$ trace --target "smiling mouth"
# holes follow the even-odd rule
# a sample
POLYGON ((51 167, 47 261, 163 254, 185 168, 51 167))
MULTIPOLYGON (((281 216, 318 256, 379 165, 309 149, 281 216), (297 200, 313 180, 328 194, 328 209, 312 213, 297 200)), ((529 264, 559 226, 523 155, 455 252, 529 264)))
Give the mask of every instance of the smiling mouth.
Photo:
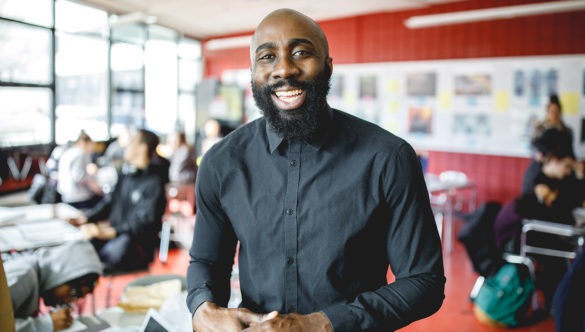
POLYGON ((304 89, 297 88, 293 88, 289 90, 278 90, 273 92, 272 97, 276 107, 282 110, 294 110, 300 108, 304 104, 305 100, 306 92, 304 89))
POLYGON ((285 91, 276 91, 275 94, 279 99, 287 103, 292 103, 297 99, 300 97, 303 92, 303 90, 297 89, 293 90, 285 91))

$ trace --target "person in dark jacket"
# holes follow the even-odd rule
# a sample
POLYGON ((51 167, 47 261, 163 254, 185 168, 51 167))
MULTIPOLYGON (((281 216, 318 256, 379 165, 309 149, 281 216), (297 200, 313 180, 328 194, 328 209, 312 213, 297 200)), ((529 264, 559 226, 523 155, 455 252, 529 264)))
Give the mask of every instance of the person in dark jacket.
POLYGON ((156 153, 156 148, 159 143, 158 135, 143 129, 137 132, 124 152, 125 163, 122 168, 114 190, 93 209, 86 212, 85 216, 72 220, 73 224, 79 225, 87 238, 91 240, 105 265, 110 268, 127 269, 145 267, 154 259, 154 252, 159 241, 158 237, 162 224, 161 220, 166 206, 165 185, 168 180, 168 163, 160 162, 161 158, 156 153))

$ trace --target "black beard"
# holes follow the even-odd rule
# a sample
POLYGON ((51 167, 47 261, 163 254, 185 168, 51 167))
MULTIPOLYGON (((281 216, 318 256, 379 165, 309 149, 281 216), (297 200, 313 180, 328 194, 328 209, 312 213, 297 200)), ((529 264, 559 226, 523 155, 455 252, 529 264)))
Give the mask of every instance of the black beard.
POLYGON ((331 73, 330 68, 326 65, 324 69, 319 74, 314 81, 300 82, 294 79, 285 79, 273 85, 262 86, 252 82, 252 91, 256 104, 262 112, 271 128, 280 136, 287 139, 296 138, 308 140, 312 138, 318 131, 322 125, 321 114, 325 111, 327 102, 326 98, 330 88, 330 81, 331 73), (276 107, 272 100, 272 92, 277 88, 286 85, 299 88, 306 91, 306 99, 302 106, 293 110, 281 110, 276 107))

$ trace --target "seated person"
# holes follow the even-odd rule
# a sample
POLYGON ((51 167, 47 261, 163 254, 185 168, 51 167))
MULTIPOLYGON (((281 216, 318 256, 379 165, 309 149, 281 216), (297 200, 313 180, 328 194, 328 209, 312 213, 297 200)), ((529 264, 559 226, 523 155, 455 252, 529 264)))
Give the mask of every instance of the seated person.
POLYGON ((73 145, 65 150, 60 156, 58 166, 58 172, 57 189, 61 197, 62 201, 79 209, 85 209, 93 207, 101 198, 103 193, 95 177, 95 173, 97 169, 96 165, 92 161, 92 156, 94 152, 94 142, 88 134, 82 131, 73 145))
MULTIPOLYGON (((523 219, 535 219, 566 224, 576 224, 572 213, 575 208, 582 206, 585 202, 585 185, 580 175, 572 152, 568 149, 559 145, 552 145, 546 148, 547 153, 543 156, 541 169, 534 178, 532 191, 521 194, 518 198, 505 204, 498 214, 494 222, 494 234, 496 246, 500 251, 518 253, 523 219)), ((566 262, 557 258, 546 256, 538 256, 537 286, 543 290, 545 302, 545 310, 549 310, 554 290, 566 268, 566 262)), ((572 250, 573 244, 548 234, 537 234, 530 234, 529 239, 531 243, 554 249, 565 250, 572 250)))
POLYGON ((114 140, 109 143, 106 148, 102 156, 98 158, 98 163, 100 167, 113 167, 117 170, 121 169, 124 159, 124 151, 126 147, 129 143, 132 136, 132 131, 130 127, 124 127, 119 133, 114 140))
POLYGON ((97 281, 102 272, 102 265, 97 254, 91 244, 87 241, 74 241, 55 247, 43 248, 30 254, 26 254, 4 262, 4 266, 11 298, 15 320, 16 331, 56 331, 68 328, 72 325, 73 321, 70 304, 92 292, 97 281), (50 313, 39 315, 41 297, 46 306, 53 307, 50 313))
POLYGON ((91 240, 106 268, 127 269, 146 267, 154 258, 154 253, 159 241, 158 237, 162 224, 162 218, 166 205, 166 200, 164 188, 168 177, 168 164, 156 155, 156 148, 159 143, 159 139, 157 135, 147 130, 142 129, 137 131, 125 151, 125 162, 120 173, 114 190, 109 194, 92 209, 86 212, 83 216, 70 220, 72 224, 80 226, 87 238, 91 240))
POLYGON ((516 241, 520 235, 523 219, 535 219, 568 224, 576 224, 572 213, 574 209, 585 205, 585 183, 575 170, 577 163, 570 151, 562 149, 549 149, 547 153, 543 158, 543 164, 541 169, 534 177, 532 184, 532 191, 521 194, 518 198, 505 204, 500 211, 494 223, 494 233, 497 247, 502 251, 509 241, 516 241))
POLYGON ((187 143, 185 133, 183 132, 174 132, 169 138, 169 145, 171 150, 170 159, 169 178, 172 183, 185 184, 194 183, 195 181, 197 171, 196 158, 194 148, 187 143))

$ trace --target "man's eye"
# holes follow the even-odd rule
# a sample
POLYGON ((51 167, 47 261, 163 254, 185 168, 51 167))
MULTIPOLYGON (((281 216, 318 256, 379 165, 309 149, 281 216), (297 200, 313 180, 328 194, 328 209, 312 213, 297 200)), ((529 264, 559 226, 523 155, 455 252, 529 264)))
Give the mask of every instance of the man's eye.
POLYGON ((258 56, 257 60, 260 61, 267 61, 272 59, 275 57, 271 54, 264 54, 266 55, 262 55, 258 56))
POLYGON ((293 53, 293 56, 298 57, 305 57, 310 55, 310 52, 309 52, 305 50, 298 50, 293 53))

